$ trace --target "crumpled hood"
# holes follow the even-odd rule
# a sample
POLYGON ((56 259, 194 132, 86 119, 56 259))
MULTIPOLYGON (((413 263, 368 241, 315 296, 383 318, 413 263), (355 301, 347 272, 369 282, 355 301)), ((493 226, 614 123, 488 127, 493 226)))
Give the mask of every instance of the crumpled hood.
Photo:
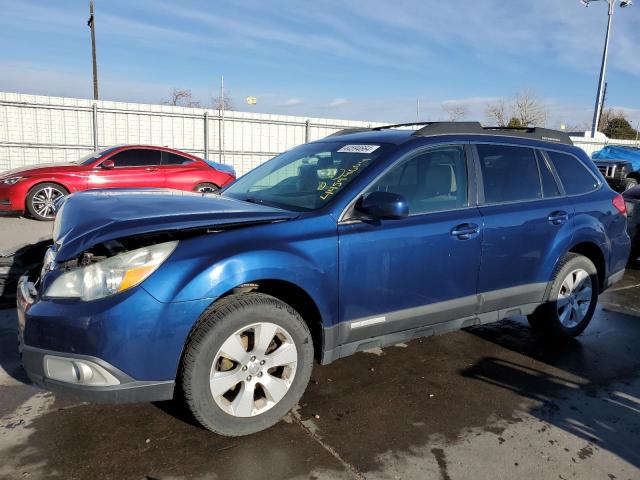
POLYGON ((59 208, 54 225, 53 237, 57 247, 56 262, 66 261, 75 257, 92 246, 110 240, 156 232, 203 228, 245 223, 249 224, 291 219, 296 217, 297 213, 280 209, 241 201, 226 197, 167 189, 107 189, 83 191, 67 196, 59 208))

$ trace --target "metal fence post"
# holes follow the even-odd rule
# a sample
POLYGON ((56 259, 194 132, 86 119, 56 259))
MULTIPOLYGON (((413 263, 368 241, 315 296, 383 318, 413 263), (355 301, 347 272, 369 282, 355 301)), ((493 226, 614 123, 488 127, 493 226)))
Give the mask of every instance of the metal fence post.
POLYGON ((94 149, 96 152, 99 148, 98 143, 98 123, 97 104, 93 102, 92 106, 92 110, 93 128, 92 127, 94 149))
POLYGON ((305 143, 308 143, 310 140, 310 120, 306 120, 305 123, 305 143))
POLYGON ((208 160, 209 152, 209 118, 208 111, 205 111, 204 114, 204 158, 208 160))

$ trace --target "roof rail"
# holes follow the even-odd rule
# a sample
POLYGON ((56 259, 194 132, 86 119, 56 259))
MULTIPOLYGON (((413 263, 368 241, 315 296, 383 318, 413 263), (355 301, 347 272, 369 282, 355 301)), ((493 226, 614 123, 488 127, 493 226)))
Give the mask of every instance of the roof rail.
POLYGON ((479 134, 490 135, 492 134, 523 138, 526 138, 572 145, 574 144, 566 132, 537 127, 484 127, 478 122, 433 122, 416 131, 413 135, 418 136, 428 136, 448 134, 479 134))
POLYGON ((532 138, 544 141, 573 145, 573 142, 567 132, 539 127, 484 127, 485 132, 489 133, 493 130, 500 132, 506 132, 507 135, 519 137, 532 138))
POLYGON ((328 137, 338 136, 368 131, 380 131, 386 129, 390 129, 394 128, 411 126, 422 125, 427 125, 433 122, 416 122, 412 123, 392 124, 375 127, 362 127, 348 128, 340 130, 328 135, 328 137))
POLYGON ((478 122, 416 122, 412 123, 394 124, 370 128, 350 128, 341 130, 330 135, 330 137, 369 131, 379 131, 393 128, 413 126, 423 126, 416 130, 412 135, 421 137, 440 135, 470 134, 489 135, 493 134, 498 135, 522 138, 526 138, 571 145, 573 145, 571 138, 566 132, 537 127, 484 127, 478 122))
POLYGON ((360 128, 348 128, 337 131, 331 134, 324 138, 339 136, 354 133, 363 132, 367 131, 371 131, 371 128, 362 127, 360 128))

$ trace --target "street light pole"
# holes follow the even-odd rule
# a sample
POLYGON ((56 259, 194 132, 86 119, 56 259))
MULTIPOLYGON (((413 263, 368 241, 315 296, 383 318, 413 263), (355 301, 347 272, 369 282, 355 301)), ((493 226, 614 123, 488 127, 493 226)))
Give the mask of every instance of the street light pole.
POLYGON ((95 29, 94 4, 93 0, 90 0, 90 16, 87 24, 90 28, 91 32, 92 52, 93 70, 93 83, 94 101, 99 99, 98 89, 97 64, 96 52, 95 29))
POLYGON ((600 112, 603 99, 603 90, 605 81, 606 70, 608 55, 610 35, 614 10, 614 0, 608 0, 608 17, 606 34, 599 79, 597 96, 596 101, 592 126, 591 138, 594 138, 597 131, 600 117, 600 112))
MULTIPOLYGON (((615 10, 615 4, 616 0, 606 0, 608 7, 608 17, 606 34, 599 79, 598 88, 591 132, 591 137, 594 138, 597 131, 600 118, 603 101, 606 71, 608 57, 609 45, 613 15, 615 10)), ((620 3, 621 8, 629 6, 633 3, 633 0, 621 0, 620 3)), ((598 1, 596 0, 580 0, 586 7, 593 1, 598 1)))

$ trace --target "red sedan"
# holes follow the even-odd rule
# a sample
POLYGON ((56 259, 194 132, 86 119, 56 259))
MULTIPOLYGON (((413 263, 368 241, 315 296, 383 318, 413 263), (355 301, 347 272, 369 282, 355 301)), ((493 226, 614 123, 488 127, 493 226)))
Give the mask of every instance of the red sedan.
POLYGON ((0 173, 0 211, 27 212, 34 218, 40 220, 51 220, 55 215, 54 201, 59 197, 78 191, 89 189, 141 187, 170 188, 203 192, 213 192, 235 180, 235 173, 231 167, 218 164, 211 164, 198 157, 176 150, 160 147, 136 145, 126 145, 107 148, 90 154, 73 163, 45 165, 26 167, 0 173))

